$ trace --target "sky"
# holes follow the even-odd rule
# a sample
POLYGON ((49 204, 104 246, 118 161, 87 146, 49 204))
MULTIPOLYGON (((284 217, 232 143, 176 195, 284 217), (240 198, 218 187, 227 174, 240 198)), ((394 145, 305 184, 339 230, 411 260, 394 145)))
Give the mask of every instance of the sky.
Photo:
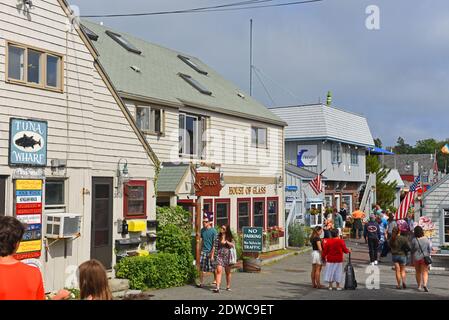
MULTIPOLYGON (((97 18, 90 19, 120 31, 128 32, 148 41, 197 57, 244 90, 249 93, 249 20, 253 18, 253 64, 258 71, 253 73, 253 96, 266 106, 277 106, 325 102, 327 91, 332 91, 332 105, 367 117, 373 137, 381 139, 384 146, 393 146, 400 135, 412 146, 418 140, 433 138, 440 140, 449 138, 449 0, 325 0, 321 2, 292 6, 236 11, 165 15, 141 17, 97 18), (366 28, 366 20, 371 21, 371 14, 366 13, 367 7, 372 5, 379 7, 379 29, 374 30, 366 28)), ((81 15, 145 12, 174 10, 238 2, 232 0, 69 0, 69 4, 78 6, 81 15)), ((272 3, 289 2, 293 0, 273 0, 272 3)))

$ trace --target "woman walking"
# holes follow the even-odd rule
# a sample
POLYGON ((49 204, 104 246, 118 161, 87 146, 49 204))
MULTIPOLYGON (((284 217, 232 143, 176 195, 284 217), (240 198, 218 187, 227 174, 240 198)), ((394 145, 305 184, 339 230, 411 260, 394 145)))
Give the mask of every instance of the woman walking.
POLYGON ((406 237, 400 235, 400 230, 396 225, 392 231, 391 237, 388 242, 391 250, 392 256, 392 262, 394 263, 397 283, 397 289, 402 289, 400 288, 406 289, 406 274, 405 270, 407 253, 411 250, 409 243, 406 237), (402 279, 402 285, 400 284, 402 279))
POLYGON ((424 232, 421 226, 417 226, 414 230, 414 237, 412 240, 411 250, 414 261, 415 268, 416 274, 416 279, 419 291, 423 290, 428 293, 429 291, 427 287, 428 279, 429 266, 426 262, 425 257, 430 257, 431 251, 431 244, 428 238, 424 236, 424 232))
POLYGON ((329 290, 333 290, 333 282, 336 282, 336 290, 342 290, 340 284, 342 279, 343 269, 343 253, 349 254, 351 250, 347 248, 344 240, 339 238, 338 234, 338 230, 334 229, 331 232, 332 238, 327 241, 323 249, 323 257, 326 261, 326 266, 325 279, 329 284, 329 290))
POLYGON ((217 266, 216 273, 216 277, 215 281, 216 283, 216 288, 212 291, 215 293, 219 293, 222 279, 223 269, 224 268, 226 275, 226 290, 229 291, 231 290, 231 266, 230 262, 231 252, 231 248, 235 248, 235 245, 231 231, 228 225, 223 225, 217 238, 213 249, 212 250, 212 257, 215 253, 215 249, 217 251, 216 266, 217 266))
POLYGON ((312 266, 311 277, 313 288, 321 289, 325 287, 321 285, 320 279, 321 277, 322 261, 322 254, 323 248, 320 236, 323 232, 323 228, 317 225, 313 230, 310 240, 311 245, 313 250, 311 255, 312 259, 312 266))
POLYGON ((105 269, 101 262, 97 260, 93 259, 82 263, 79 267, 79 278, 80 296, 81 300, 112 300, 112 294, 108 283, 107 274, 105 269))

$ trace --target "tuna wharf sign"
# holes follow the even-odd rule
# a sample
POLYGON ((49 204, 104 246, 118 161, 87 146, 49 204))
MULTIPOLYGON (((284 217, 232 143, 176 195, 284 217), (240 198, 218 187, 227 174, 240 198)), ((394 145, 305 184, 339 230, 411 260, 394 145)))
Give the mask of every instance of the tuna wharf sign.
POLYGON ((243 252, 262 252, 263 244, 263 232, 262 227, 244 227, 242 228, 243 236, 243 252))
POLYGON ((10 120, 9 162, 9 165, 20 166, 18 165, 41 167, 47 165, 47 133, 48 125, 46 121, 31 120, 12 118, 10 120))

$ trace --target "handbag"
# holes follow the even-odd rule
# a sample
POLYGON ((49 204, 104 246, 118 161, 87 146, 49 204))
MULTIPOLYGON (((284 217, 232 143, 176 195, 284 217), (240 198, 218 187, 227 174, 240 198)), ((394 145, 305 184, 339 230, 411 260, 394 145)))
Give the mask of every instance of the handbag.
POLYGON ((424 256, 424 261, 426 265, 428 265, 432 264, 432 260, 430 256, 426 256, 423 251, 420 244, 419 239, 416 239, 416 241, 417 241, 421 252, 424 256))
POLYGON ((232 265, 237 263, 237 253, 235 247, 231 247, 233 248, 230 248, 230 255, 229 264, 231 264, 232 265))

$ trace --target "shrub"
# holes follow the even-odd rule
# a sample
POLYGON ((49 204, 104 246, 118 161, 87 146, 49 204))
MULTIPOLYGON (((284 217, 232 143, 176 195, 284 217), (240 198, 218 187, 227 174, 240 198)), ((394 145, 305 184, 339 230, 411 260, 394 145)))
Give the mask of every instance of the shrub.
POLYGON ((186 282, 194 280, 196 276, 196 270, 193 265, 194 257, 192 253, 192 249, 191 234, 183 230, 179 227, 173 224, 167 224, 158 230, 158 238, 156 244, 157 250, 161 252, 175 254, 178 258, 181 264, 181 271, 185 273, 186 277, 186 282))
POLYGON ((289 238, 288 240, 289 246, 297 247, 301 247, 305 245, 306 237, 306 235, 304 231, 304 227, 301 224, 297 223, 292 223, 294 224, 290 224, 288 229, 289 231, 289 238))
POLYGON ((176 286, 180 286, 186 283, 186 275, 183 270, 183 261, 176 254, 166 253, 158 253, 147 256, 124 257, 115 267, 117 278, 125 278, 129 280, 130 289, 144 290, 150 287, 153 288, 166 288, 176 286))
POLYGON ((184 209, 180 206, 174 207, 156 207, 156 218, 159 223, 158 229, 163 227, 169 224, 173 224, 181 228, 185 232, 190 234, 193 230, 192 223, 191 224, 192 218, 192 214, 188 211, 184 209))

